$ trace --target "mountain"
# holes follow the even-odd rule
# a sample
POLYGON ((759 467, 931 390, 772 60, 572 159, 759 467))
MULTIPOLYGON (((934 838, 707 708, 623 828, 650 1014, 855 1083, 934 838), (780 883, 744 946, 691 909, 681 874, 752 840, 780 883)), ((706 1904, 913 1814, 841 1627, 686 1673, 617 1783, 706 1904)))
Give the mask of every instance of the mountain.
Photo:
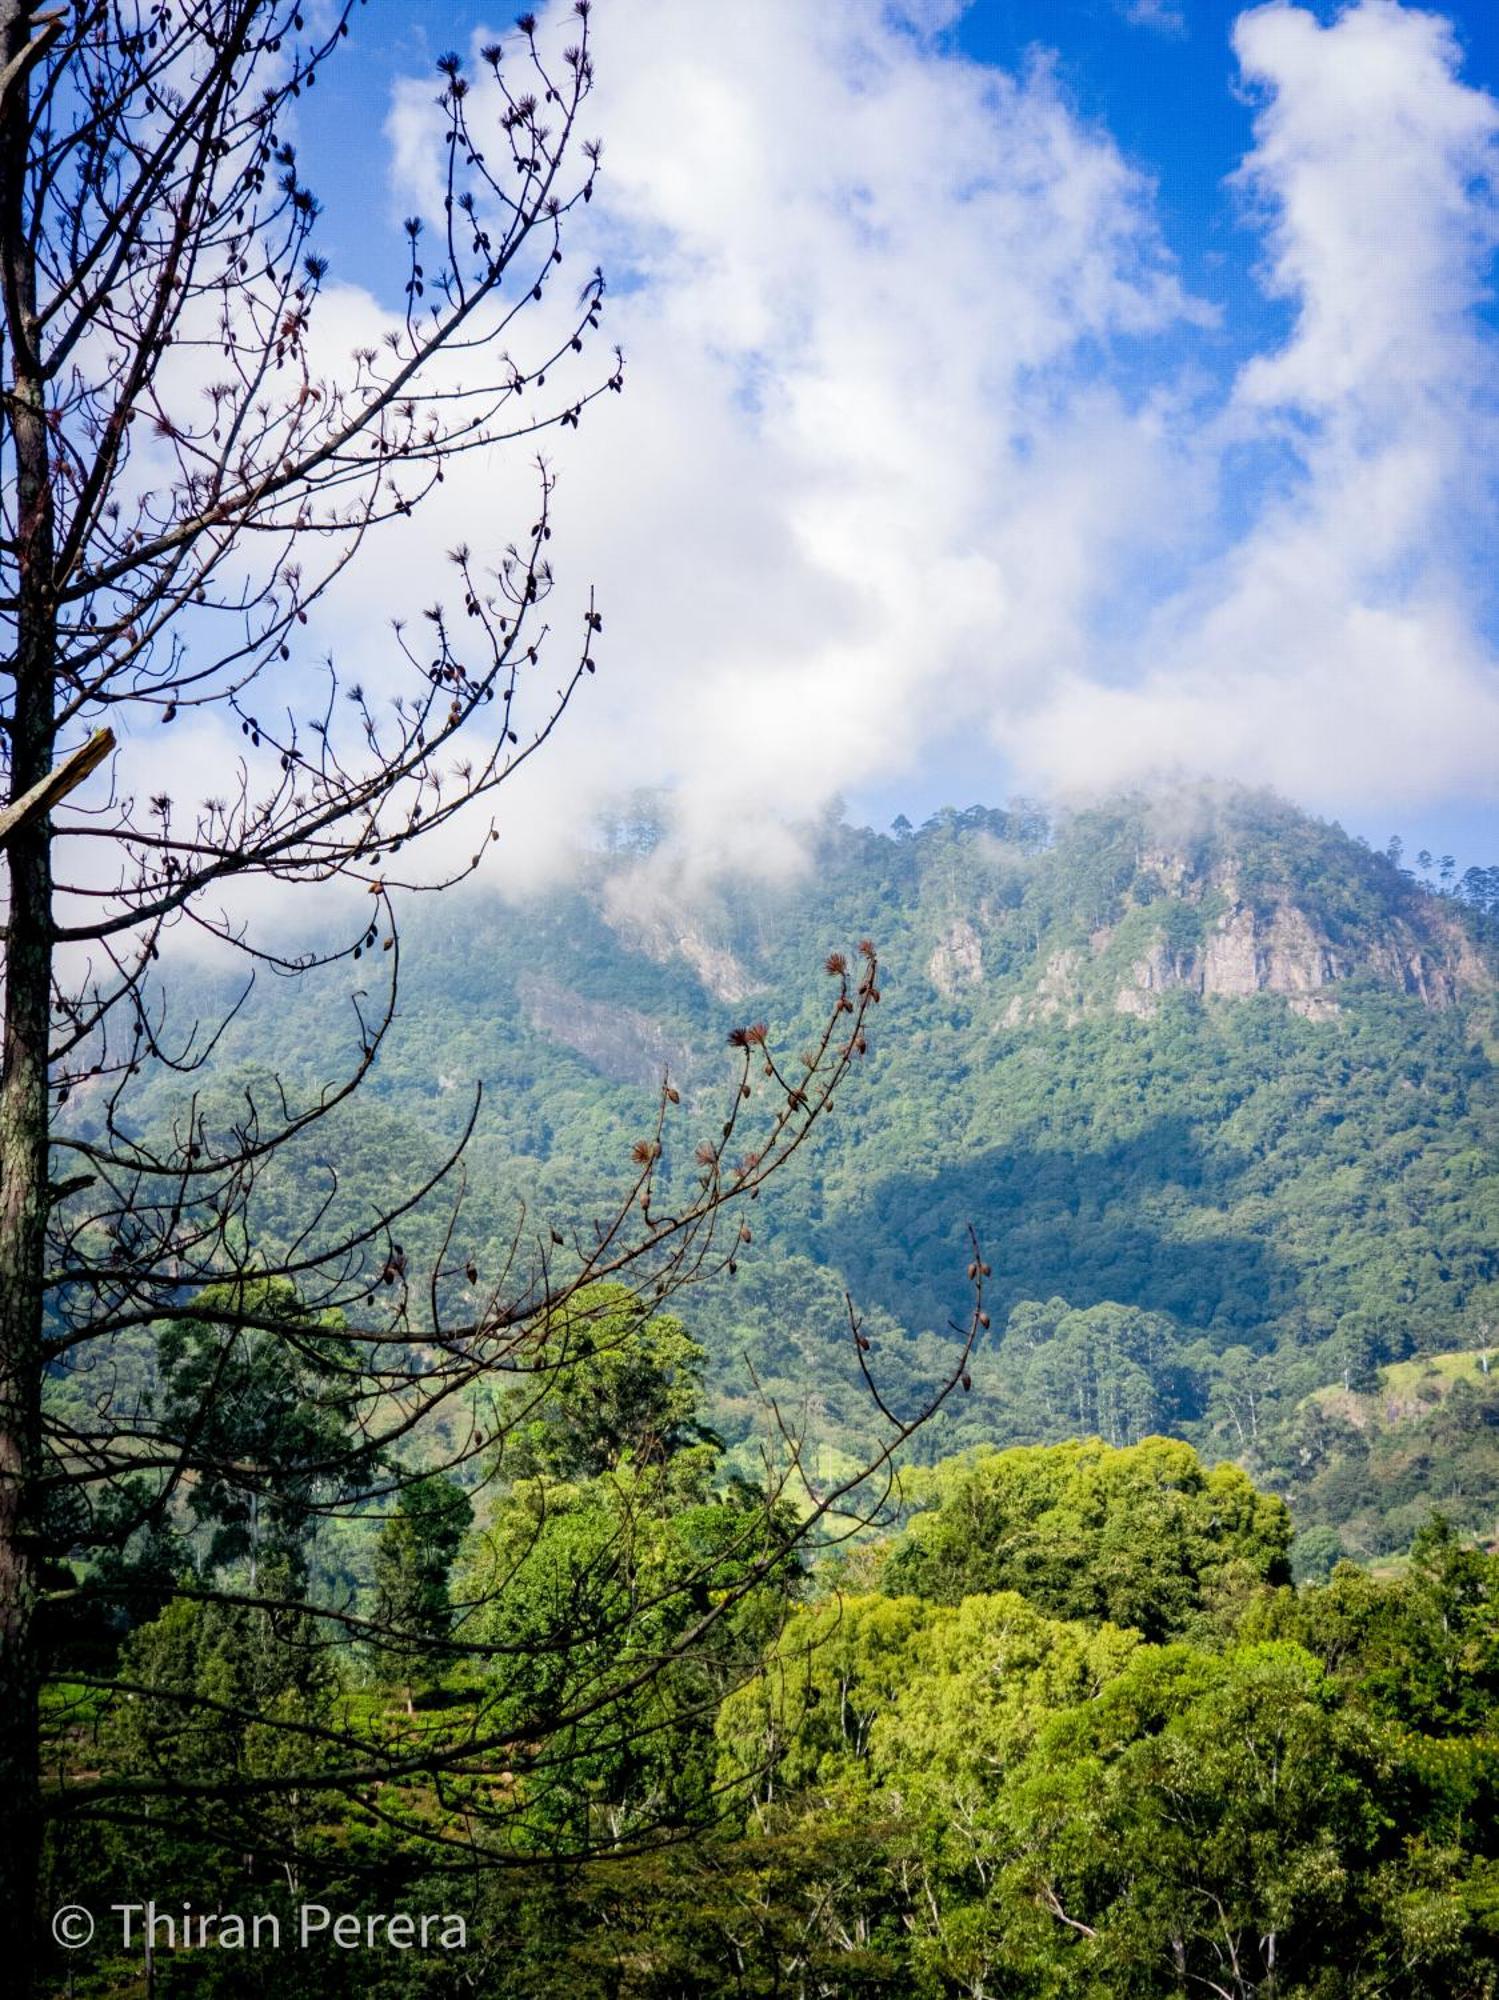
POLYGON ((1381 1368, 1373 1379, 1353 1387, 1345 1377, 1308 1395, 1287 1413, 1268 1442, 1283 1491, 1291 1498, 1302 1535, 1302 1574, 1323 1575, 1340 1554, 1375 1558, 1404 1548, 1437 1508, 1459 1529, 1492 1539, 1495 1495, 1499 1490, 1499 1352, 1487 1348, 1423 1355, 1381 1368))
MULTIPOLYGON (((819 1015, 826 952, 872 935, 885 968, 874 1047, 818 1141, 766 1195, 738 1280, 703 1288, 690 1312, 715 1353, 720 1426, 747 1440, 759 1407, 745 1365, 834 1454, 870 1427, 846 1329, 845 1287, 859 1303, 888 1395, 914 1405, 946 1370, 973 1224, 994 1271, 994 1330, 973 1382, 923 1434, 929 1457, 972 1443, 1175 1432, 1295 1488, 1295 1429, 1320 1385, 1371 1389, 1383 1366, 1478 1345, 1499 1316, 1499 981, 1492 921, 1330 826, 1270 796, 1225 788, 1126 798, 1053 819, 1032 805, 953 812, 883 835, 831 819, 805 833, 806 869, 779 885, 744 879, 688 890, 650 810, 636 812, 571 888, 518 906, 478 891, 420 900, 404 923, 401 1013, 366 1092, 270 1189, 260 1227, 285 1231, 304 1213, 319 1161, 338 1159, 349 1209, 433 1161, 485 1084, 464 1227, 479 1256, 504 1238, 518 1200, 559 1219, 590 1214, 620 1182, 665 1067, 692 1117, 716 1116, 725 1033, 762 1016, 794 1049, 819 1015)), ((350 1027, 348 969, 255 994, 220 1045, 220 1090, 246 1067, 307 1087, 340 1067, 350 1027)), ((228 993, 228 982, 202 973, 173 993, 177 1017, 228 993)))

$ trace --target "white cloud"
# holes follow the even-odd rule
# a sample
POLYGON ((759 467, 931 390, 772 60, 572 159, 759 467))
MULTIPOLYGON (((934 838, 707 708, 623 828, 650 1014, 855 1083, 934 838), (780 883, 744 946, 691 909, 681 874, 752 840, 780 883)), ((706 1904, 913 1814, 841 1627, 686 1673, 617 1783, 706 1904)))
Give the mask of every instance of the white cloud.
MULTIPOLYGON (((707 13, 692 0, 615 0, 598 14, 600 88, 590 121, 607 136, 606 174, 576 255, 627 277, 609 318, 630 359, 626 392, 559 455, 559 549, 572 577, 597 579, 607 620, 601 679, 512 824, 541 843, 604 786, 668 779, 678 785, 684 835, 698 850, 752 851, 764 813, 809 810, 831 791, 906 771, 952 726, 983 727, 999 702, 1033 703, 1061 668, 1085 669, 1091 612, 1175 505, 1162 408, 1110 386, 1100 355, 1202 317, 1172 276, 1152 215, 1152 188, 1105 134, 1077 118, 1044 63, 1014 78, 941 52, 921 30, 856 0, 811 9, 793 0, 707 13)), ((424 86, 401 97, 393 132, 407 180, 431 120, 424 86)))
POLYGON ((1186 17, 1183 7, 1174 0, 1116 0, 1125 18, 1135 25, 1151 28, 1169 34, 1182 34, 1186 27, 1186 17))
POLYGON ((1127 685, 1101 689, 1085 674, 1068 673, 1052 702, 1026 726, 1025 751, 1057 779, 1089 785, 1176 767, 1268 780, 1321 805, 1348 807, 1374 796, 1415 804, 1446 791, 1493 797, 1493 743, 1499 739, 1499 675, 1471 595, 1469 565, 1492 531, 1493 344, 1476 319, 1496 241, 1493 173, 1499 106, 1458 81, 1455 40, 1443 20, 1381 0, 1366 0, 1325 28, 1301 7, 1263 6, 1239 18, 1234 42, 1245 80, 1261 94, 1253 149, 1239 176, 1266 230, 1266 285, 1295 308, 1289 338, 1244 366, 1211 444, 1231 470, 1236 447, 1274 444, 1290 455, 1291 469, 1246 531, 1153 618, 1127 685))
MULTIPOLYGON (((1240 183, 1265 244, 1264 281, 1292 314, 1284 343, 1254 358, 1215 404, 1189 361, 1205 313, 1177 285, 1157 232, 1152 185, 1103 131, 1079 118, 1044 62, 1014 77, 966 61, 932 38, 951 5, 884 13, 868 0, 705 9, 695 0, 611 0, 597 11, 600 87, 589 124, 607 137, 606 175, 568 254, 581 273, 599 258, 619 280, 605 327, 629 355, 627 386, 558 446, 557 543, 565 593, 596 581, 607 622, 598 679, 501 820, 515 873, 555 859, 604 795, 637 785, 674 784, 683 845, 705 865, 762 859, 767 816, 809 812, 834 791, 899 782, 959 736, 990 741, 1018 785, 1095 788, 1171 770, 1275 781, 1316 807, 1489 791, 1499 694, 1468 577, 1492 519, 1486 472, 1493 342, 1475 319, 1494 245, 1495 103, 1461 83, 1447 25, 1387 0, 1365 0, 1325 27, 1301 6, 1265 6, 1240 17, 1234 47, 1259 109, 1240 183), (1280 466, 1248 509, 1238 481, 1247 462, 1280 466)), ((328 637, 370 680, 387 640, 374 615, 427 602, 446 545, 504 539, 530 516, 521 466, 471 461, 380 554, 380 592, 344 598, 328 637)), ((392 120, 398 206, 417 200, 433 92, 425 81, 400 93, 392 120)))

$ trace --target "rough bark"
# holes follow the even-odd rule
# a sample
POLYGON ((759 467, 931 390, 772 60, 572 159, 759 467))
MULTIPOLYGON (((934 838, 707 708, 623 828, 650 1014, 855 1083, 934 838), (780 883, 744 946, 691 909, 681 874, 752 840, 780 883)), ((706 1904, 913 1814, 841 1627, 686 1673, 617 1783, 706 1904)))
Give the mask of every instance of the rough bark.
MULTIPOLYGON (((36 1624, 38 1586, 32 1501, 40 1448, 41 1347, 48 1148, 48 1040, 52 938, 50 824, 44 814, 18 826, 6 850, 9 877, 3 1058, 0 1074, 0 1956, 13 1992, 28 1992, 35 1958, 35 1904, 40 1828, 37 1734, 40 1669, 36 1624)), ((53 514, 44 390, 34 350, 35 280, 24 221, 28 90, 22 63, 0 98, 0 260, 8 353, 5 418, 19 529, 17 620, 10 750, 10 800, 21 799, 51 768, 54 732, 53 514)), ((9 66, 30 40, 31 24, 24 0, 0 0, 0 61, 9 66)))

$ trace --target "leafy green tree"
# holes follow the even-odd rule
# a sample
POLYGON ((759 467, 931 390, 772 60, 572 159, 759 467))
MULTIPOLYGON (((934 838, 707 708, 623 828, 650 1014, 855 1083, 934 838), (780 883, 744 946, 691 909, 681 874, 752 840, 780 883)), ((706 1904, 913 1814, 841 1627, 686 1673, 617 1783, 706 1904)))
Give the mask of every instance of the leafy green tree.
POLYGON ((1056 1616, 1110 1620, 1156 1639, 1183 1632, 1218 1603, 1259 1584, 1285 1580, 1292 1529, 1283 1503, 1256 1490, 1241 1469, 1229 1462, 1207 1469, 1189 1445, 1157 1437, 1118 1451, 1094 1442, 969 1454, 910 1477, 908 1491, 918 1511, 890 1553, 883 1572, 885 1587, 953 1603, 974 1592, 1013 1589, 1056 1616))
POLYGON ((716 1493, 699 1452, 665 1466, 629 1467, 577 1483, 519 1482, 479 1537, 463 1574, 463 1590, 487 1607, 460 1628, 485 1663, 491 1721, 503 1725, 541 1717, 543 1748, 516 1756, 513 1785, 501 1799, 469 1803, 481 1826, 530 1846, 621 1844, 674 1824, 714 1817, 712 1731, 717 1706, 729 1688, 752 1671, 802 1573, 784 1545, 786 1522, 767 1512, 763 1495, 737 1482, 716 1493), (555 1716, 571 1716, 565 1727, 544 1727, 555 1716))
POLYGON ((205 1561, 211 1570, 244 1560, 253 1589, 261 1557, 267 1553, 298 1559, 317 1505, 371 1469, 350 1438, 350 1414, 366 1390, 357 1347, 345 1340, 339 1316, 312 1318, 287 1279, 253 1279, 205 1289, 196 1299, 194 1317, 169 1320, 159 1333, 154 1414, 165 1435, 181 1441, 178 1466, 191 1516, 211 1532, 205 1561))
POLYGON ((414 1712, 413 1682, 433 1672, 441 1658, 430 1643, 449 1636, 454 1614, 448 1585, 450 1572, 473 1516, 472 1502, 462 1487, 448 1475, 435 1475, 401 1487, 396 1505, 381 1532, 374 1559, 375 1591, 374 1622, 382 1634, 376 1653, 382 1667, 398 1666, 406 1677, 407 1713, 414 1712))
POLYGON ((498 1420, 505 1444, 496 1470, 507 1479, 541 1476, 563 1480, 595 1478, 628 1462, 638 1465, 663 1463, 690 1445, 719 1446, 720 1440, 703 1422, 706 1350, 671 1313, 651 1309, 624 1286, 603 1284, 579 1292, 548 1318, 542 1330, 549 1366, 534 1384, 512 1389, 498 1401, 498 1420))
POLYGON ((878 1718, 891 1709, 913 1673, 915 1643, 936 1613, 917 1597, 865 1593, 799 1609, 791 1615, 755 1677, 725 1700, 717 1722, 726 1784, 748 1789, 753 1798, 768 1803, 795 1793, 867 1792, 871 1732, 878 1718))
POLYGON ((1342 1540, 1337 1530, 1327 1525, 1313 1527, 1296 1536, 1291 1549, 1292 1572, 1297 1582, 1325 1582, 1344 1555, 1342 1540))
POLYGON ((1386 1822, 1378 1802, 1380 1747, 1366 1726, 1344 1712, 1320 1662, 1283 1642, 1215 1657, 1180 1646, 1142 1653, 1095 1701, 1057 1718, 1038 1743, 1034 1771, 1018 1785, 1011 1806, 1017 1853, 1006 1872, 1006 1891, 1052 1919, 1051 1952, 1060 1993, 1138 1995, 1199 1989, 1245 2000, 1266 1994, 1314 1992, 1340 1969, 1379 1961, 1378 1925, 1356 1890, 1381 1854, 1386 1822))
POLYGON ((712 1814, 713 1723, 719 1700, 756 1662, 802 1578, 791 1510, 724 1468, 722 1443, 701 1424, 705 1352, 673 1316, 644 1309, 619 1287, 600 1287, 579 1296, 575 1312, 551 1326, 558 1361, 544 1394, 517 1404, 524 1391, 508 1391, 494 1472, 503 1494, 464 1563, 462 1595, 480 1608, 461 1625, 463 1639, 485 1659, 497 1716, 576 1714, 522 1774, 496 1818, 522 1824, 522 1838, 632 1839, 683 1816, 712 1814))
POLYGON ((1384 1718, 1436 1738, 1478 1737, 1492 1730, 1499 1707, 1499 1558, 1463 1542, 1444 1519, 1437 1519, 1417 1535, 1408 1567, 1392 1578, 1378 1578, 1352 1564, 1340 1562, 1326 1582, 1293 1594, 1280 1592, 1249 1608, 1243 1625, 1246 1636, 1289 1637, 1317 1656, 1358 1702, 1384 1718))
MULTIPOLYGON (((220 1793, 236 1779, 247 1803, 226 1810, 249 1850, 282 1854, 295 1872, 332 1800, 318 1788, 318 1774, 335 1765, 343 1671, 300 1604, 301 1577, 292 1558, 276 1555, 262 1557, 254 1604, 182 1596, 127 1638, 111 1683, 123 1697, 109 1707, 102 1733, 107 1772, 144 1783, 167 1782, 179 1796, 220 1793), (285 1782, 291 1774, 305 1775, 301 1785, 285 1782)), ((222 1879, 221 1869, 190 1818, 157 1812, 146 1817, 149 1840, 129 1855, 134 1879, 150 1879, 151 1860, 163 1867, 162 1880, 222 1879)))

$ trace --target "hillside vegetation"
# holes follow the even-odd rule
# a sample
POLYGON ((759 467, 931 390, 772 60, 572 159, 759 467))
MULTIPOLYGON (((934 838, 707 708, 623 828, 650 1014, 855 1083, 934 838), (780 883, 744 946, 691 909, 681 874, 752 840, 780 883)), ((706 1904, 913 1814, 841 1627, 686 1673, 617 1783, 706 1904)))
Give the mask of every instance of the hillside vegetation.
MULTIPOLYGON (((923 1435, 925 1454, 1096 1435, 1115 1445, 1166 1432, 1234 1457, 1296 1499, 1298 1524, 1340 1531, 1363 1557, 1404 1548, 1438 1492, 1471 1529, 1491 1530, 1499 1493, 1483 1444, 1492 1416, 1486 1379, 1424 1420, 1421 1448, 1383 1444, 1319 1388, 1365 1396, 1385 1366, 1475 1347, 1499 1321, 1499 1095, 1495 960, 1479 870, 1467 899, 1433 893, 1387 857, 1265 795, 1225 791, 1119 802, 1053 822, 1033 806, 951 813, 883 835, 831 821, 806 832, 807 869, 789 884, 735 882, 688 894, 650 801, 614 825, 581 883, 519 906, 478 891, 415 904, 404 926, 402 1007, 368 1092, 272 1183, 257 1226, 285 1236, 339 1163, 337 1206, 358 1213, 396 1173, 415 1178, 441 1154, 484 1084, 480 1126, 468 1152, 463 1241, 484 1268, 522 1203, 566 1227, 588 1218, 619 1183, 663 1068, 682 1089, 687 1130, 716 1117, 725 1033, 760 1016, 810 1025, 822 1001, 819 968, 828 948, 873 935, 888 969, 872 1052, 832 1122, 756 1213, 756 1249, 691 1307, 713 1357, 714 1422, 744 1449, 763 1413, 750 1373, 819 1440, 845 1444, 867 1425, 843 1299, 853 1293, 890 1400, 914 1407, 948 1366, 972 1224, 993 1267, 994 1329, 972 1381, 923 1435)), ((218 1049, 208 1095, 230 1117, 241 1072, 276 1070, 294 1091, 315 1089, 348 1049, 349 995, 316 977, 257 990, 218 1049)), ((227 990, 209 973, 173 995, 178 1019, 227 990)), ((666 1166, 690 1172, 691 1141, 666 1166)))
MULTIPOLYGON (((1374 1578, 1344 1563, 1324 1582, 1291 1583, 1284 1504, 1178 1441, 969 1452, 912 1478, 904 1529, 851 1550, 839 1573, 763 1575, 710 1645, 632 1695, 637 1658, 587 1640, 625 1587, 649 1605, 675 1565, 709 1549, 723 1589, 744 1565, 744 1489, 720 1484, 720 1449, 695 1423, 701 1353, 681 1326, 658 1320, 536 1408, 512 1475, 497 1467, 474 1507, 447 1481, 382 1529, 374 1596, 420 1586, 452 1613, 466 1649, 415 1684, 407 1662, 308 1645, 298 1621, 184 1599, 116 1638, 124 1671, 177 1706, 95 1705, 80 1634, 78 1684, 63 1679, 48 1714, 54 1756, 78 1771, 148 1766, 188 1785, 215 1771, 263 1782, 276 1765, 240 1703, 251 1686, 269 1690, 303 1728, 326 1730, 355 1702, 376 1729, 392 1775, 375 1792, 300 1790, 273 1808, 290 1865, 251 1883, 249 1863, 187 1814, 56 1833, 48 1891, 94 1904, 146 1898, 165 1874, 193 1910, 263 1909, 292 1936, 306 1880, 330 1907, 349 1907, 377 1880, 393 1909, 445 1909, 465 1928, 462 1954, 291 1952, 275 1966, 277 1994, 375 2000, 499 1991, 522 2000, 779 2000, 973 2000, 980 1995, 1171 2000, 1200 1989, 1234 2000, 1488 2000, 1499 1963, 1494 1725, 1499 1706, 1499 1560, 1428 1527, 1399 1577, 1374 1578), (574 1731, 564 1757, 518 1755, 497 1784, 464 1776, 434 1795, 401 1772, 410 1745, 476 1716, 499 1726, 573 1672, 617 1680, 625 1706, 574 1731), (471 1869, 461 1851, 477 1816, 506 1828, 505 1866, 471 1869), (510 1577, 502 1615, 461 1609, 495 1567, 510 1577), (552 1847, 591 1832, 606 1851, 585 1864, 548 1864, 552 1847), (692 1840, 649 1840, 662 1808, 698 1827, 692 1840), (580 1454, 579 1399, 604 1420, 580 1454), (659 1452, 646 1458, 638 1419, 649 1405, 659 1452), (418 1522, 449 1521, 442 1549, 418 1522)), ((241 1956, 207 1941, 193 1952, 194 1992, 246 1993, 241 1956)), ((136 1992, 139 1964, 107 1933, 80 1992, 136 1992)), ((678 1628, 658 1608, 639 1634, 647 1651, 670 1645, 678 1628)), ((197 1553, 209 1570, 228 1554, 220 1542, 197 1553)))

